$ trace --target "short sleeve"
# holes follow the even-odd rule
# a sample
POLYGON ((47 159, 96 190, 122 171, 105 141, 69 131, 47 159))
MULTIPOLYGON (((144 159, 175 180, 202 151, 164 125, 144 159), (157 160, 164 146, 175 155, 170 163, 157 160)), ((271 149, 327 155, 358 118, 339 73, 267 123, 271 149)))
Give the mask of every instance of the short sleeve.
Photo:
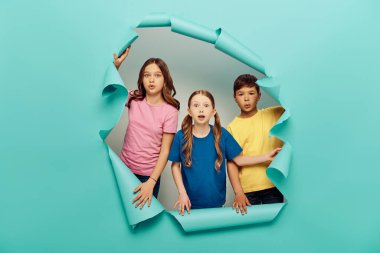
POLYGON ((176 109, 175 111, 169 114, 165 120, 163 124, 163 132, 168 133, 175 133, 177 132, 178 120, 178 112, 176 109))
POLYGON ((275 106, 277 107, 272 107, 271 109, 273 116, 276 120, 278 120, 284 112, 285 110, 284 108, 280 106, 275 106))
POLYGON ((240 146, 230 133, 226 130, 222 133, 225 134, 225 140, 226 158, 227 160, 231 160, 237 156, 242 152, 242 148, 240 146))
POLYGON ((178 131, 175 135, 169 154, 168 159, 169 160, 173 162, 181 162, 181 155, 180 138, 179 133, 178 131))

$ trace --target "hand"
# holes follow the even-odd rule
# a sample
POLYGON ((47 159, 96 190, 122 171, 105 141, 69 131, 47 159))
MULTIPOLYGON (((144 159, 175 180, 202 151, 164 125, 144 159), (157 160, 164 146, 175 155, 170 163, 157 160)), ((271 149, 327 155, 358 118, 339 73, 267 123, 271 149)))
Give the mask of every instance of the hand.
POLYGON ((147 201, 148 201, 148 206, 149 208, 152 200, 153 192, 153 191, 155 184, 154 180, 150 179, 147 179, 149 180, 141 184, 136 188, 135 188, 133 192, 135 193, 139 192, 132 202, 134 204, 136 201, 135 207, 138 207, 140 204, 140 209, 142 209, 147 201))
POLYGON ((185 192, 184 194, 180 194, 173 208, 176 208, 178 204, 178 210, 179 214, 183 216, 185 207, 189 215, 190 214, 191 204, 190 200, 187 194, 185 192))
POLYGON ((268 162, 269 160, 269 162, 273 161, 276 156, 281 150, 281 148, 277 148, 273 150, 272 151, 265 155, 268 162))
POLYGON ((241 213, 243 215, 248 213, 247 210, 247 205, 250 206, 251 206, 250 202, 249 201, 245 195, 244 193, 238 193, 240 194, 236 194, 235 197, 232 207, 232 209, 236 209, 236 213, 239 213, 239 209, 241 213))
POLYGON ((116 53, 113 54, 114 58, 114 64, 116 68, 116 69, 120 69, 119 68, 124 60, 125 60, 128 55, 129 51, 131 46, 129 46, 120 56, 119 58, 116 53))

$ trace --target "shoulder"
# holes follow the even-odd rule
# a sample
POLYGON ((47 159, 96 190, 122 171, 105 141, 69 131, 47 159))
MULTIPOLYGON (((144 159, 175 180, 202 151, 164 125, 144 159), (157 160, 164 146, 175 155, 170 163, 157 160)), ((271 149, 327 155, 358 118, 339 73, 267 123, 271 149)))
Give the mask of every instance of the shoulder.
POLYGON ((126 107, 130 100, 131 105, 133 103, 141 103, 143 99, 142 100, 142 95, 140 91, 138 90, 131 90, 129 91, 128 92, 128 98, 126 103, 126 107))
MULTIPOLYGON (((224 150, 230 154, 231 151, 236 152, 233 150, 237 150, 237 154, 236 155, 240 153, 241 152, 241 148, 240 146, 230 132, 229 132, 224 128, 222 126, 222 130, 221 141, 220 143, 224 150)), ((234 154, 233 158, 235 156, 234 154)))
POLYGON ((179 113, 178 109, 171 105, 165 102, 163 107, 165 111, 168 115, 178 114, 179 113))
POLYGON ((229 134, 229 132, 223 127, 221 127, 221 130, 222 134, 229 134))
POLYGON ((281 106, 272 106, 270 107, 269 107, 262 109, 262 111, 268 113, 279 112, 283 112, 285 109, 281 106))
POLYGON ((177 133, 175 135, 175 137, 179 138, 183 138, 184 135, 182 130, 181 130, 177 131, 177 133))
POLYGON ((223 139, 228 139, 232 137, 231 133, 226 129, 223 127, 221 129, 221 135, 223 139))
POLYGON ((232 130, 233 127, 237 124, 239 124, 239 119, 240 118, 236 117, 227 125, 227 130, 230 131, 228 130, 232 130))
POLYGON ((252 123, 251 120, 253 119, 249 118, 241 118, 237 116, 229 123, 229 125, 227 127, 227 131, 228 131, 232 134, 237 134, 235 133, 241 131, 241 128, 244 127, 245 127, 252 123))
POLYGON ((279 106, 272 106, 274 107, 270 107, 262 109, 262 113, 267 114, 281 114, 285 111, 283 107, 279 106))

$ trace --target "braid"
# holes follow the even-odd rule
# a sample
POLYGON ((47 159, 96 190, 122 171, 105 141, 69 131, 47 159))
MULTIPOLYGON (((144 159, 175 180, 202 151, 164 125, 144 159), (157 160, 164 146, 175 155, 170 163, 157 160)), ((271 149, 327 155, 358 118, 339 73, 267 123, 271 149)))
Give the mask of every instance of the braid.
POLYGON ((185 157, 185 161, 184 162, 187 167, 192 167, 192 163, 191 159, 192 151, 193 138, 192 127, 193 129, 192 121, 192 117, 189 115, 187 115, 184 119, 181 126, 182 131, 184 134, 184 144, 182 149, 182 153, 183 153, 185 157))
POLYGON ((218 113, 215 113, 215 117, 214 115, 215 120, 213 130, 214 139, 215 139, 214 143, 215 147, 218 157, 216 161, 215 162, 215 168, 219 173, 220 171, 220 167, 223 161, 223 156, 219 145, 221 136, 221 126, 220 119, 218 113))

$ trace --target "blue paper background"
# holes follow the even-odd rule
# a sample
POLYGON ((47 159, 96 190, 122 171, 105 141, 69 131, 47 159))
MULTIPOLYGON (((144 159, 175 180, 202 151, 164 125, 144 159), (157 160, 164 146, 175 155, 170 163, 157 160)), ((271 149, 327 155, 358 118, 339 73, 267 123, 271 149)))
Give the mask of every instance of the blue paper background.
POLYGON ((380 15, 380 4, 375 1, 335 1, 331 2, 261 1, 208 2, 196 0, 186 4, 170 1, 105 1, 87 2, 65 1, 36 1, 2 2, 0 10, 1 37, 0 44, 0 110, 1 114, 0 171, 0 252, 164 252, 206 250, 221 252, 237 251, 292 252, 380 252, 379 190, 378 131, 380 124, 378 96, 380 90, 377 75, 380 64, 380 15), (105 148, 97 133, 101 129, 110 129, 120 114, 112 109, 119 100, 106 100, 101 97, 104 74, 112 59, 112 53, 133 36, 128 28, 136 26, 145 15, 158 11, 179 16, 211 28, 223 28, 262 57, 277 82, 281 84, 281 96, 291 110, 292 116, 281 134, 293 145, 293 160, 288 179, 282 182, 280 189, 288 197, 289 203, 274 222, 270 224, 186 235, 170 214, 163 214, 141 225, 134 231, 128 227, 105 148))

